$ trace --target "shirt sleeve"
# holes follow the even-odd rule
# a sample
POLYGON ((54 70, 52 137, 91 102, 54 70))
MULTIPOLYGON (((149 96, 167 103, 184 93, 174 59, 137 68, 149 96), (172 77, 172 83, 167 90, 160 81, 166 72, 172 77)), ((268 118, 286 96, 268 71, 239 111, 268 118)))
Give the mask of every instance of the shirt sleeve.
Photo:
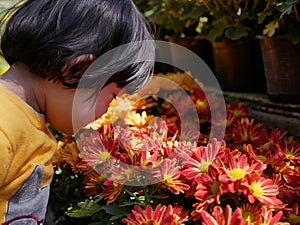
POLYGON ((8 139, 6 135, 0 129, 0 186, 1 188, 4 184, 5 179, 7 176, 8 171, 11 163, 13 153, 11 144, 8 139))

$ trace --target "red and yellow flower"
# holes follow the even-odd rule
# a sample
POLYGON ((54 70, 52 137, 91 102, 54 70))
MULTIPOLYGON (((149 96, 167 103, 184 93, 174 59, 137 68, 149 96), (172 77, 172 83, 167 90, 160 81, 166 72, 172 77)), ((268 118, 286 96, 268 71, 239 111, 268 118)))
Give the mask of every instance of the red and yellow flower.
POLYGON ((281 208, 283 207, 283 203, 277 198, 276 197, 278 194, 278 186, 273 184, 273 182, 271 179, 267 179, 263 177, 260 177, 252 180, 250 176, 248 177, 247 178, 247 185, 246 183, 243 189, 243 192, 248 199, 250 203, 254 204, 257 200, 263 204, 269 207, 277 208, 281 208))
POLYGON ((187 179, 192 180, 196 179, 201 176, 202 173, 207 173, 208 171, 209 166, 213 163, 218 153, 221 149, 225 148, 224 143, 219 142, 218 143, 216 139, 213 139, 212 143, 207 145, 207 147, 200 146, 196 148, 190 159, 183 164, 184 166, 182 173, 187 179))
POLYGON ((158 167, 155 173, 155 175, 156 179, 161 180, 162 184, 169 190, 173 193, 176 194, 183 193, 188 190, 189 190, 190 186, 187 183, 184 177, 182 176, 180 171, 181 167, 177 165, 177 160, 175 159, 171 160, 169 159, 165 159, 158 167))
POLYGON ((201 224, 206 225, 248 225, 248 222, 246 222, 243 220, 241 211, 238 207, 232 214, 232 210, 230 206, 228 205, 226 205, 225 212, 223 212, 222 208, 219 206, 215 206, 213 210, 212 215, 210 214, 206 211, 205 210, 201 212, 201 216, 203 223, 201 224))
POLYGON ((135 205, 133 211, 132 209, 132 214, 130 214, 125 218, 122 219, 122 222, 127 224, 128 225, 182 225, 185 223, 182 223, 188 220, 187 211, 182 211, 182 207, 178 206, 173 207, 172 205, 164 206, 160 205, 159 203, 153 211, 153 208, 149 205, 147 205, 145 210, 142 209, 139 205, 135 205))

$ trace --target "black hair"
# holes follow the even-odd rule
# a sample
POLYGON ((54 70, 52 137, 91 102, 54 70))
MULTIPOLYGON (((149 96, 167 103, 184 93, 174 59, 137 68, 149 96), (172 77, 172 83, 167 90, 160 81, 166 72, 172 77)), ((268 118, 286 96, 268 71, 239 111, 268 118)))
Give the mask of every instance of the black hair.
POLYGON ((153 54, 149 54, 149 49, 142 48, 139 43, 146 40, 153 40, 153 36, 144 18, 131 0, 27 0, 13 6, 2 18, 2 22, 5 26, 1 39, 1 53, 7 62, 11 65, 16 62, 21 62, 28 66, 32 73, 49 80, 59 81, 67 87, 76 88, 83 74, 73 69, 70 74, 63 76, 62 71, 64 67, 73 60, 82 55, 90 54, 98 58, 107 52, 121 45, 129 43, 137 43, 128 57, 136 55, 145 60, 136 62, 121 68, 121 71, 114 71, 113 74, 105 74, 110 79, 104 78, 100 78, 98 74, 93 74, 89 76, 90 85, 94 87, 99 84, 99 80, 104 79, 108 82, 117 82, 121 87, 131 83, 137 90, 144 84, 153 69, 154 59, 153 54))

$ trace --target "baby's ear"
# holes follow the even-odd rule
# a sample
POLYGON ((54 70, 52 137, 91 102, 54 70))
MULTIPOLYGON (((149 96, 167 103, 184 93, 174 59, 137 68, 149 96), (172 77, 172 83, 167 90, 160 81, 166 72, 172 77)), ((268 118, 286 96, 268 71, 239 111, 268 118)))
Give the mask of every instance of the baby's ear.
POLYGON ((90 65, 94 62, 96 58, 94 55, 90 54, 84 54, 86 55, 81 55, 77 57, 69 63, 62 68, 62 75, 77 74, 83 74, 90 65))

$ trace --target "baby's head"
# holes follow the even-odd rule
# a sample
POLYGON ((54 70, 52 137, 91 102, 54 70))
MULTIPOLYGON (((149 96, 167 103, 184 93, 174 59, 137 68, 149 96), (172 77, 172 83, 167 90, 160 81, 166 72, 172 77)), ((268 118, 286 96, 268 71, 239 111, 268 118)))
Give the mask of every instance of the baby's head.
POLYGON ((148 40, 152 40, 152 36, 144 19, 131 0, 58 0, 54 1, 48 0, 28 0, 21 3, 17 4, 8 11, 3 20, 9 18, 1 38, 1 45, 2 53, 7 62, 11 65, 17 62, 25 64, 29 68, 31 72, 38 76, 46 79, 60 82, 65 86, 71 88, 76 88, 84 72, 93 61, 112 49, 124 44, 130 43, 134 46, 132 52, 128 55, 139 55, 140 58, 149 60, 129 64, 112 74, 106 74, 104 79, 103 74, 94 74, 89 77, 89 84, 95 88, 104 85, 99 82, 117 82, 121 87, 130 84, 137 90, 144 84, 153 68, 154 55, 149 54, 149 51, 142 51, 146 49, 138 46, 143 41, 148 40))

